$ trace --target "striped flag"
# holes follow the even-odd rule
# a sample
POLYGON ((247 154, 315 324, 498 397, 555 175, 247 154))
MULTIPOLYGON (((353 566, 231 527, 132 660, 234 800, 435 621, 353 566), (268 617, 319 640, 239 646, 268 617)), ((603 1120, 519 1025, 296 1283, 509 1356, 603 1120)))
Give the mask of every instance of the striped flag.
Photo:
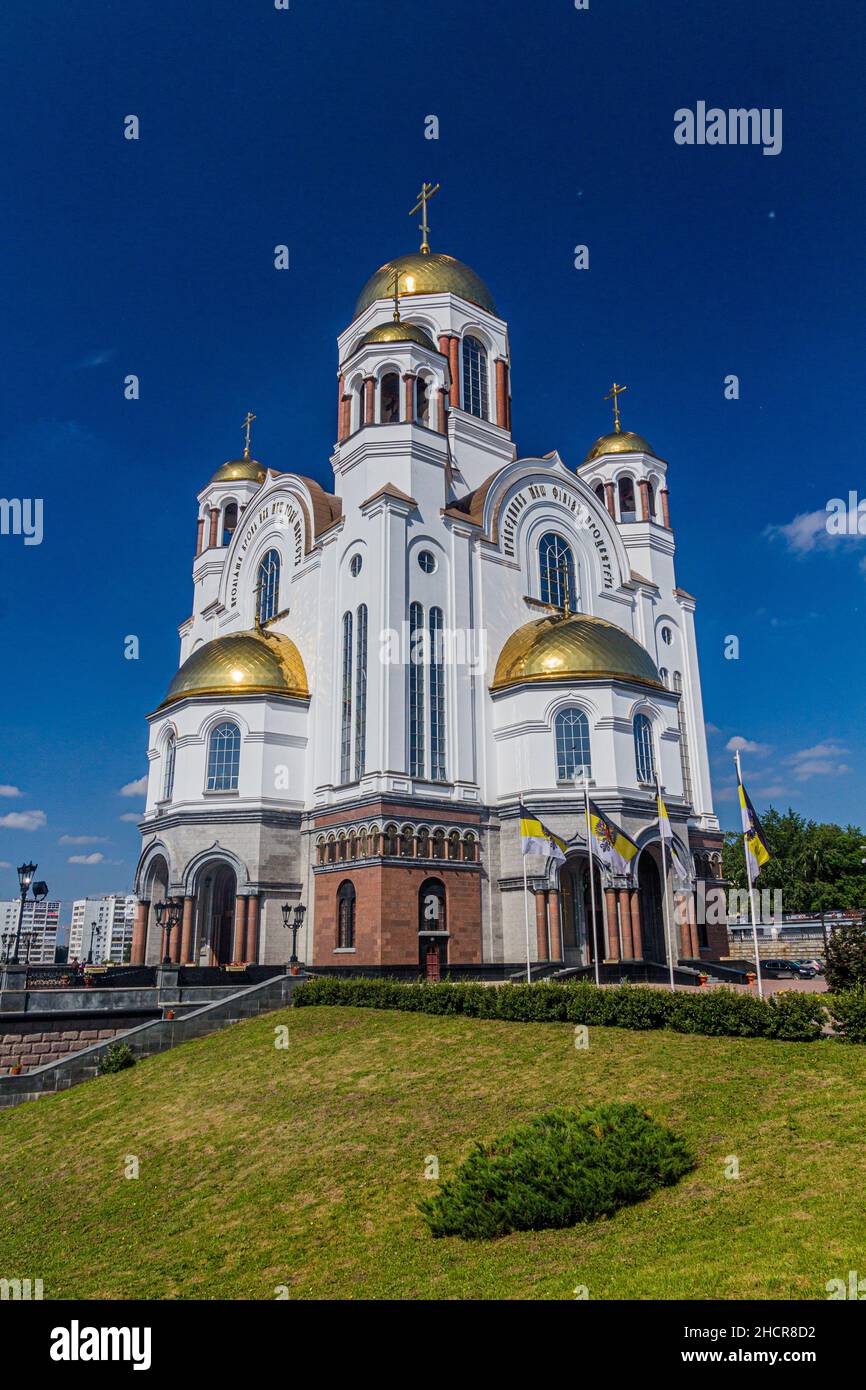
POLYGON ((638 852, 638 848, 634 841, 609 817, 604 814, 596 804, 589 800, 589 820, 591 832, 596 842, 598 858, 615 872, 622 874, 628 873, 630 862, 638 852))
POLYGON ((675 843, 666 806, 660 793, 657 797, 657 803, 660 838, 667 848, 675 879, 682 884, 691 884, 691 874, 679 848, 675 843))
POLYGON ((546 856, 550 855, 559 862, 565 862, 567 843, 551 831, 537 818, 532 815, 521 802, 519 808, 521 847, 524 856, 535 853, 546 856))
POLYGON ((752 881, 757 877, 761 869, 769 860, 771 856, 767 844, 765 832, 743 785, 741 778, 738 775, 738 788, 745 848, 752 881))

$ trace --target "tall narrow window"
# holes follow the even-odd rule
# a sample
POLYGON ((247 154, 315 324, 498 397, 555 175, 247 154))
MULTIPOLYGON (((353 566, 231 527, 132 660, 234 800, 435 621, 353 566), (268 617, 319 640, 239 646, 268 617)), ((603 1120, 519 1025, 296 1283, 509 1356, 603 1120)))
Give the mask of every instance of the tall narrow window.
POLYGON ((646 715, 639 714, 635 717, 633 726, 634 736, 636 772, 638 781, 642 783, 650 783, 654 781, 655 777, 654 757, 651 722, 646 715))
POLYGON ((236 502, 231 502, 224 508, 222 523, 222 546, 228 546, 238 523, 238 506, 236 502))
POLYGON ((382 378, 380 392, 380 417, 381 423, 389 423, 400 422, 400 377, 395 373, 388 373, 382 378))
POLYGON ((343 618, 342 641, 342 681, 341 704, 341 746, 340 779, 341 783, 346 783, 350 780, 351 768, 352 700, 352 612, 345 612, 343 618))
POLYGON ((170 732, 165 742, 163 751, 164 767, 162 797, 163 801, 172 801, 176 754, 176 737, 174 732, 170 732))
POLYGON ((485 420, 489 418, 488 389, 488 357, 484 347, 474 336, 468 335, 463 338, 463 407, 467 412, 485 420))
POLYGON ((337 893, 338 915, 338 948, 343 950, 354 949, 355 941, 355 915, 356 895, 354 885, 346 879, 340 886, 337 893))
POLYGON ((430 611, 429 621, 430 643, 430 738, 431 780, 444 781, 446 777, 446 747, 444 662, 443 641, 443 616, 441 608, 433 607, 430 611))
POLYGON ((680 745, 683 785, 683 793, 685 801, 691 805, 693 794, 686 716, 683 695, 683 682, 682 675, 675 671, 673 679, 673 688, 679 697, 677 709, 677 713, 680 736, 680 745))
POLYGON ((422 778, 425 774, 425 726, 424 663, 425 655, 423 607, 416 602, 411 604, 409 613, 410 633, 409 655, 410 659, 409 684, 410 726, 410 776, 422 778))
POLYGON ((567 582, 570 608, 576 609, 576 594, 574 560, 572 550, 566 541, 559 535, 551 532, 543 535, 539 544, 540 596, 543 601, 563 608, 567 582))
POLYGON ((270 549, 260 561, 258 573, 258 615, 260 624, 266 624, 279 610, 280 558, 276 550, 270 549))
POLYGON ((239 727, 234 722, 226 721, 213 728, 209 742, 206 791, 237 791, 241 740, 239 727))
POLYGON ((588 719, 583 711, 575 707, 568 707, 558 712, 555 719, 555 738, 558 782, 571 782, 591 777, 591 757, 588 719))
POLYGON ((429 426, 429 388, 427 379, 421 375, 416 378, 415 391, 416 398, 415 405, 415 415, 417 422, 425 426, 429 426))
POLYGON ((625 476, 619 480, 618 486, 620 513, 620 522, 631 522, 636 520, 636 509, 634 484, 631 478, 625 476))
POLYGON ((355 780, 360 780, 365 770, 367 683, 367 606, 362 604, 357 610, 356 624, 355 729, 355 780))

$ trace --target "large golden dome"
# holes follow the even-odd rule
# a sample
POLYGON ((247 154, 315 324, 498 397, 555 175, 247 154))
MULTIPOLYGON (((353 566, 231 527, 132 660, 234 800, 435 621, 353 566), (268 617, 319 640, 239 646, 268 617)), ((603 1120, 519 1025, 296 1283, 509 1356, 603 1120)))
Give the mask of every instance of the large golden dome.
POLYGON ((646 439, 630 431, 619 431, 606 434, 600 437, 593 445, 587 454, 584 460, 585 465, 604 455, 627 453, 644 453, 654 455, 654 450, 646 439))
POLYGON ((392 259, 379 268, 364 286, 355 308, 356 319, 370 304, 379 299, 392 299, 394 292, 393 275, 396 269, 399 273, 398 293, 400 297, 422 294, 452 293, 492 313, 496 313, 495 305, 487 286, 472 269, 460 261, 445 254, 416 252, 392 259))
POLYGON ((247 457, 224 462, 214 475, 211 481, 213 483, 242 480, 248 480, 260 483, 264 481, 266 474, 266 469, 261 463, 254 459, 247 457))
POLYGON ((546 616, 527 623, 508 638, 498 659, 491 688, 495 691, 528 682, 577 681, 605 679, 618 679, 660 689, 664 686, 656 666, 646 649, 622 629, 604 620, 584 614, 546 616))
POLYGON ((413 341, 434 352, 439 352, 428 333, 418 326, 401 321, 391 321, 377 325, 365 334, 358 345, 358 349, 369 344, 394 343, 413 341))
POLYGON ((183 664, 173 679, 160 709, 182 698, 192 696, 274 694, 302 699, 309 699, 309 689, 303 661, 294 642, 282 634, 248 631, 231 634, 215 639, 193 652, 183 664))

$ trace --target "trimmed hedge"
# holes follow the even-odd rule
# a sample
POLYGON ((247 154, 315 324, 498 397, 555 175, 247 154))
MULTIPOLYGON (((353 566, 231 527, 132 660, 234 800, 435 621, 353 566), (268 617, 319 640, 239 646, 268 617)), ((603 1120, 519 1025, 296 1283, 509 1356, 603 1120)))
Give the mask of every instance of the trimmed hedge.
POLYGON ((444 1181, 435 1195, 418 1205, 434 1237, 457 1235, 467 1239, 491 1239, 514 1231, 564 1228, 614 1214, 621 1207, 641 1201, 663 1186, 672 1185, 696 1165, 694 1155, 683 1140, 634 1103, 604 1103, 581 1111, 561 1107, 513 1128, 494 1141, 476 1145, 453 1178, 444 1181))
POLYGON ((825 1025, 836 1020, 836 1028, 850 1041, 866 1041, 866 994, 861 1005, 847 997, 793 992, 776 994, 764 999, 722 988, 690 994, 630 985, 602 988, 586 982, 568 983, 507 984, 495 988, 478 983, 422 982, 413 984, 384 979, 318 977, 300 986, 293 995, 294 1006, 339 1005, 529 1022, 555 1021, 643 1030, 666 1028, 688 1034, 774 1038, 791 1041, 813 1041, 819 1038, 825 1025))

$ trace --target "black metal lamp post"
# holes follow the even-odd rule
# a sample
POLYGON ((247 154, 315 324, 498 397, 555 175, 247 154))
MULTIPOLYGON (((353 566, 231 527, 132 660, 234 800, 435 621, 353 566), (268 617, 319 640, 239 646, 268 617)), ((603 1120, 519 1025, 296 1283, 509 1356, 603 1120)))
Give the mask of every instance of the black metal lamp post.
POLYGON ((20 940, 25 902, 36 872, 37 867, 36 863, 27 863, 17 868, 20 887, 20 903, 11 964, 18 964, 20 940))
POLYGON ((155 905, 155 913, 158 925, 165 933, 165 952, 162 963, 164 966, 172 964, 170 953, 171 932, 179 926, 182 913, 182 904, 174 899, 168 899, 155 905))
POLYGON ((281 908, 284 926, 292 931, 292 947, 289 964, 292 969, 292 973, 296 973, 298 964, 297 949, 297 936, 303 924, 306 911, 305 905, 298 903, 294 908, 294 920, 290 923, 289 919, 292 912, 291 904, 286 903, 281 908))

